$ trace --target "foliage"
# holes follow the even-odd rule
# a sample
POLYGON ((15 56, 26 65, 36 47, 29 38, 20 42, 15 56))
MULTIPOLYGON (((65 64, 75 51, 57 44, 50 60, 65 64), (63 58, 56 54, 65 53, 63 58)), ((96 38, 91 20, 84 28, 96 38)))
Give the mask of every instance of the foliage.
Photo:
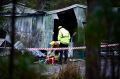
MULTIPOLYGON (((0 16, 0 29, 3 27, 4 17, 2 16, 0 16)), ((3 10, 2 6, 0 4, 0 12, 4 11, 3 10)))
MULTIPOLYGON (((43 10, 51 10, 58 9, 74 4, 86 4, 86 0, 17 0, 18 3, 22 3, 26 5, 25 6, 35 9, 40 10, 40 11, 43 10)), ((11 0, 2 0, 1 4, 0 5, 2 5, 6 4, 11 2, 11 0), (2 3, 3 3, 4 4, 2 4, 2 3)))
MULTIPOLYGON (((36 64, 32 63, 34 62, 34 57, 33 56, 28 53, 30 52, 26 52, 23 54, 19 51, 16 50, 15 53, 14 60, 13 75, 14 73, 13 78, 14 79, 46 79, 46 77, 41 74, 45 71, 45 66, 41 64, 36 64)), ((9 66, 9 57, 7 56, 3 56, 5 57, 0 57, 0 78, 3 79, 7 79, 8 78, 9 70, 8 72, 9 66)))
MULTIPOLYGON (((113 43, 117 41, 117 43, 119 43, 118 38, 119 40, 119 35, 117 34, 119 34, 118 30, 120 30, 120 28, 118 28, 118 27, 120 23, 118 23, 119 19, 116 17, 120 17, 118 16, 120 15, 113 13, 113 9, 115 6, 114 2, 115 4, 116 2, 112 0, 100 0, 102 1, 96 0, 86 0, 88 1, 87 18, 87 26, 85 28, 85 36, 86 42, 85 40, 86 46, 86 79, 103 79, 102 75, 101 77, 100 74, 101 73, 100 70, 101 66, 100 59, 100 54, 99 50, 100 48, 100 44, 103 40, 107 40, 108 43, 111 43, 112 40, 113 43), (117 38, 117 39, 114 38, 118 37, 117 38), (92 70, 92 74, 91 72, 92 70)), ((111 75, 115 73, 114 72, 112 73, 111 74, 111 75)), ((107 51, 105 52, 109 52, 111 51, 107 51)), ((107 72, 102 72, 105 73, 107 72)), ((110 66, 112 66, 111 64, 110 66)), ((112 79, 114 79, 113 77, 112 79)), ((118 6, 118 3, 117 4, 118 6)))
POLYGON ((86 0, 50 0, 46 2, 46 5, 45 10, 50 10, 63 8, 67 6, 69 6, 73 4, 86 4, 86 0))
POLYGON ((101 11, 97 11, 91 16, 90 16, 88 20, 89 20, 86 28, 85 29, 86 35, 86 39, 90 42, 85 41, 88 43, 90 43, 90 45, 97 45, 98 43, 99 42, 104 38, 106 37, 106 27, 107 26, 103 25, 105 21, 103 15, 102 17, 102 12, 101 11))
POLYGON ((75 46, 78 46, 86 44, 85 43, 85 33, 84 28, 80 27, 79 27, 75 29, 76 34, 73 38, 73 39, 75 46))
POLYGON ((26 4, 26 6, 39 10, 51 10, 58 9, 74 4, 86 4, 86 0, 18 0, 18 2, 26 4))
POLYGON ((3 26, 4 22, 4 17, 2 16, 0 16, 0 30, 3 26))

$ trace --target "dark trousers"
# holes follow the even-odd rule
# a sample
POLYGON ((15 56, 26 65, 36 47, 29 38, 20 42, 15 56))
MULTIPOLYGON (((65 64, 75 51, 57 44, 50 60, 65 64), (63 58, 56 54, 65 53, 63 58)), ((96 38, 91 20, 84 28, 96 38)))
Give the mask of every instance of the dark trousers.
MULTIPOLYGON (((62 63, 63 57, 64 54, 64 62, 66 62, 68 57, 68 50, 60 50, 59 53, 60 51, 59 62, 62 63)), ((66 44, 65 44, 60 43, 60 47, 62 48, 67 47, 69 46, 66 44)))

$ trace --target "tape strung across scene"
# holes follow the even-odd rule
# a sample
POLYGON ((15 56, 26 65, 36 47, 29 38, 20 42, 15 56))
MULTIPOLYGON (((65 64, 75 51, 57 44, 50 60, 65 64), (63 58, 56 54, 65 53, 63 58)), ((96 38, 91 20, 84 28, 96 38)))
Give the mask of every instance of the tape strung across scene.
POLYGON ((77 49, 75 50, 80 49, 85 49, 87 47, 83 46, 80 46, 82 47, 72 47, 60 48, 27 48, 25 49, 32 50, 65 50, 72 49, 74 50, 77 49))
MULTIPOLYGON (((77 50, 82 49, 86 49, 86 46, 82 46, 78 47, 72 47, 60 48, 25 48, 23 49, 30 50, 66 50, 70 49, 77 50)), ((118 46, 120 44, 110 44, 106 45, 101 45, 101 47, 105 47, 118 46)), ((6 49, 10 49, 10 47, 0 47, 0 50, 2 48, 6 49)))

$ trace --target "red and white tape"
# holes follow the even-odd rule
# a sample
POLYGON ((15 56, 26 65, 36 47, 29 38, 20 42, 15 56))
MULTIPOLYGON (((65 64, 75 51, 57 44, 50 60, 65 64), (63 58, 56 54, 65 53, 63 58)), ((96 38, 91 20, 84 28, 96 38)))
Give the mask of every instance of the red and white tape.
POLYGON ((80 46, 82 47, 71 47, 59 48, 27 48, 25 49, 32 50, 63 50, 74 49, 72 50, 79 49, 85 49, 87 47, 83 46, 80 46))
MULTIPOLYGON (((31 50, 66 50, 71 49, 75 50, 82 49, 86 49, 86 46, 82 46, 78 47, 72 47, 60 48, 25 48, 25 49, 33 51, 31 50)), ((101 45, 101 47, 105 47, 118 46, 120 44, 110 44, 106 45, 101 45)), ((10 47, 0 47, 1 48, 5 48, 10 49, 10 47)))
MULTIPOLYGON (((75 50, 82 49, 86 49, 86 46, 82 46, 78 47, 72 47, 60 48, 27 48, 25 49, 32 50, 66 50, 71 49, 75 50)), ((119 44, 110 44, 106 45, 101 45, 101 47, 106 47, 117 46, 119 44)))
POLYGON ((107 44, 105 45, 101 45, 101 47, 109 47, 114 46, 118 46, 120 44, 107 44))

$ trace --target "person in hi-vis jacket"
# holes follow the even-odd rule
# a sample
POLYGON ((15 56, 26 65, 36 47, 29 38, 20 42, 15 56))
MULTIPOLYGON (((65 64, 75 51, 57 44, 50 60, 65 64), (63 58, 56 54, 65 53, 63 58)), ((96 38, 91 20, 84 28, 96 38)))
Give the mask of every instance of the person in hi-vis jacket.
MULTIPOLYGON (((64 48, 64 47, 68 47, 68 46, 70 42, 70 35, 69 31, 61 26, 59 26, 58 29, 59 30, 58 33, 58 41, 60 41, 60 43, 59 47, 64 48)), ((60 51, 59 59, 59 63, 62 64, 63 56, 64 54, 64 63, 67 63, 68 53, 67 51, 69 50, 60 50, 59 53, 60 51)))

